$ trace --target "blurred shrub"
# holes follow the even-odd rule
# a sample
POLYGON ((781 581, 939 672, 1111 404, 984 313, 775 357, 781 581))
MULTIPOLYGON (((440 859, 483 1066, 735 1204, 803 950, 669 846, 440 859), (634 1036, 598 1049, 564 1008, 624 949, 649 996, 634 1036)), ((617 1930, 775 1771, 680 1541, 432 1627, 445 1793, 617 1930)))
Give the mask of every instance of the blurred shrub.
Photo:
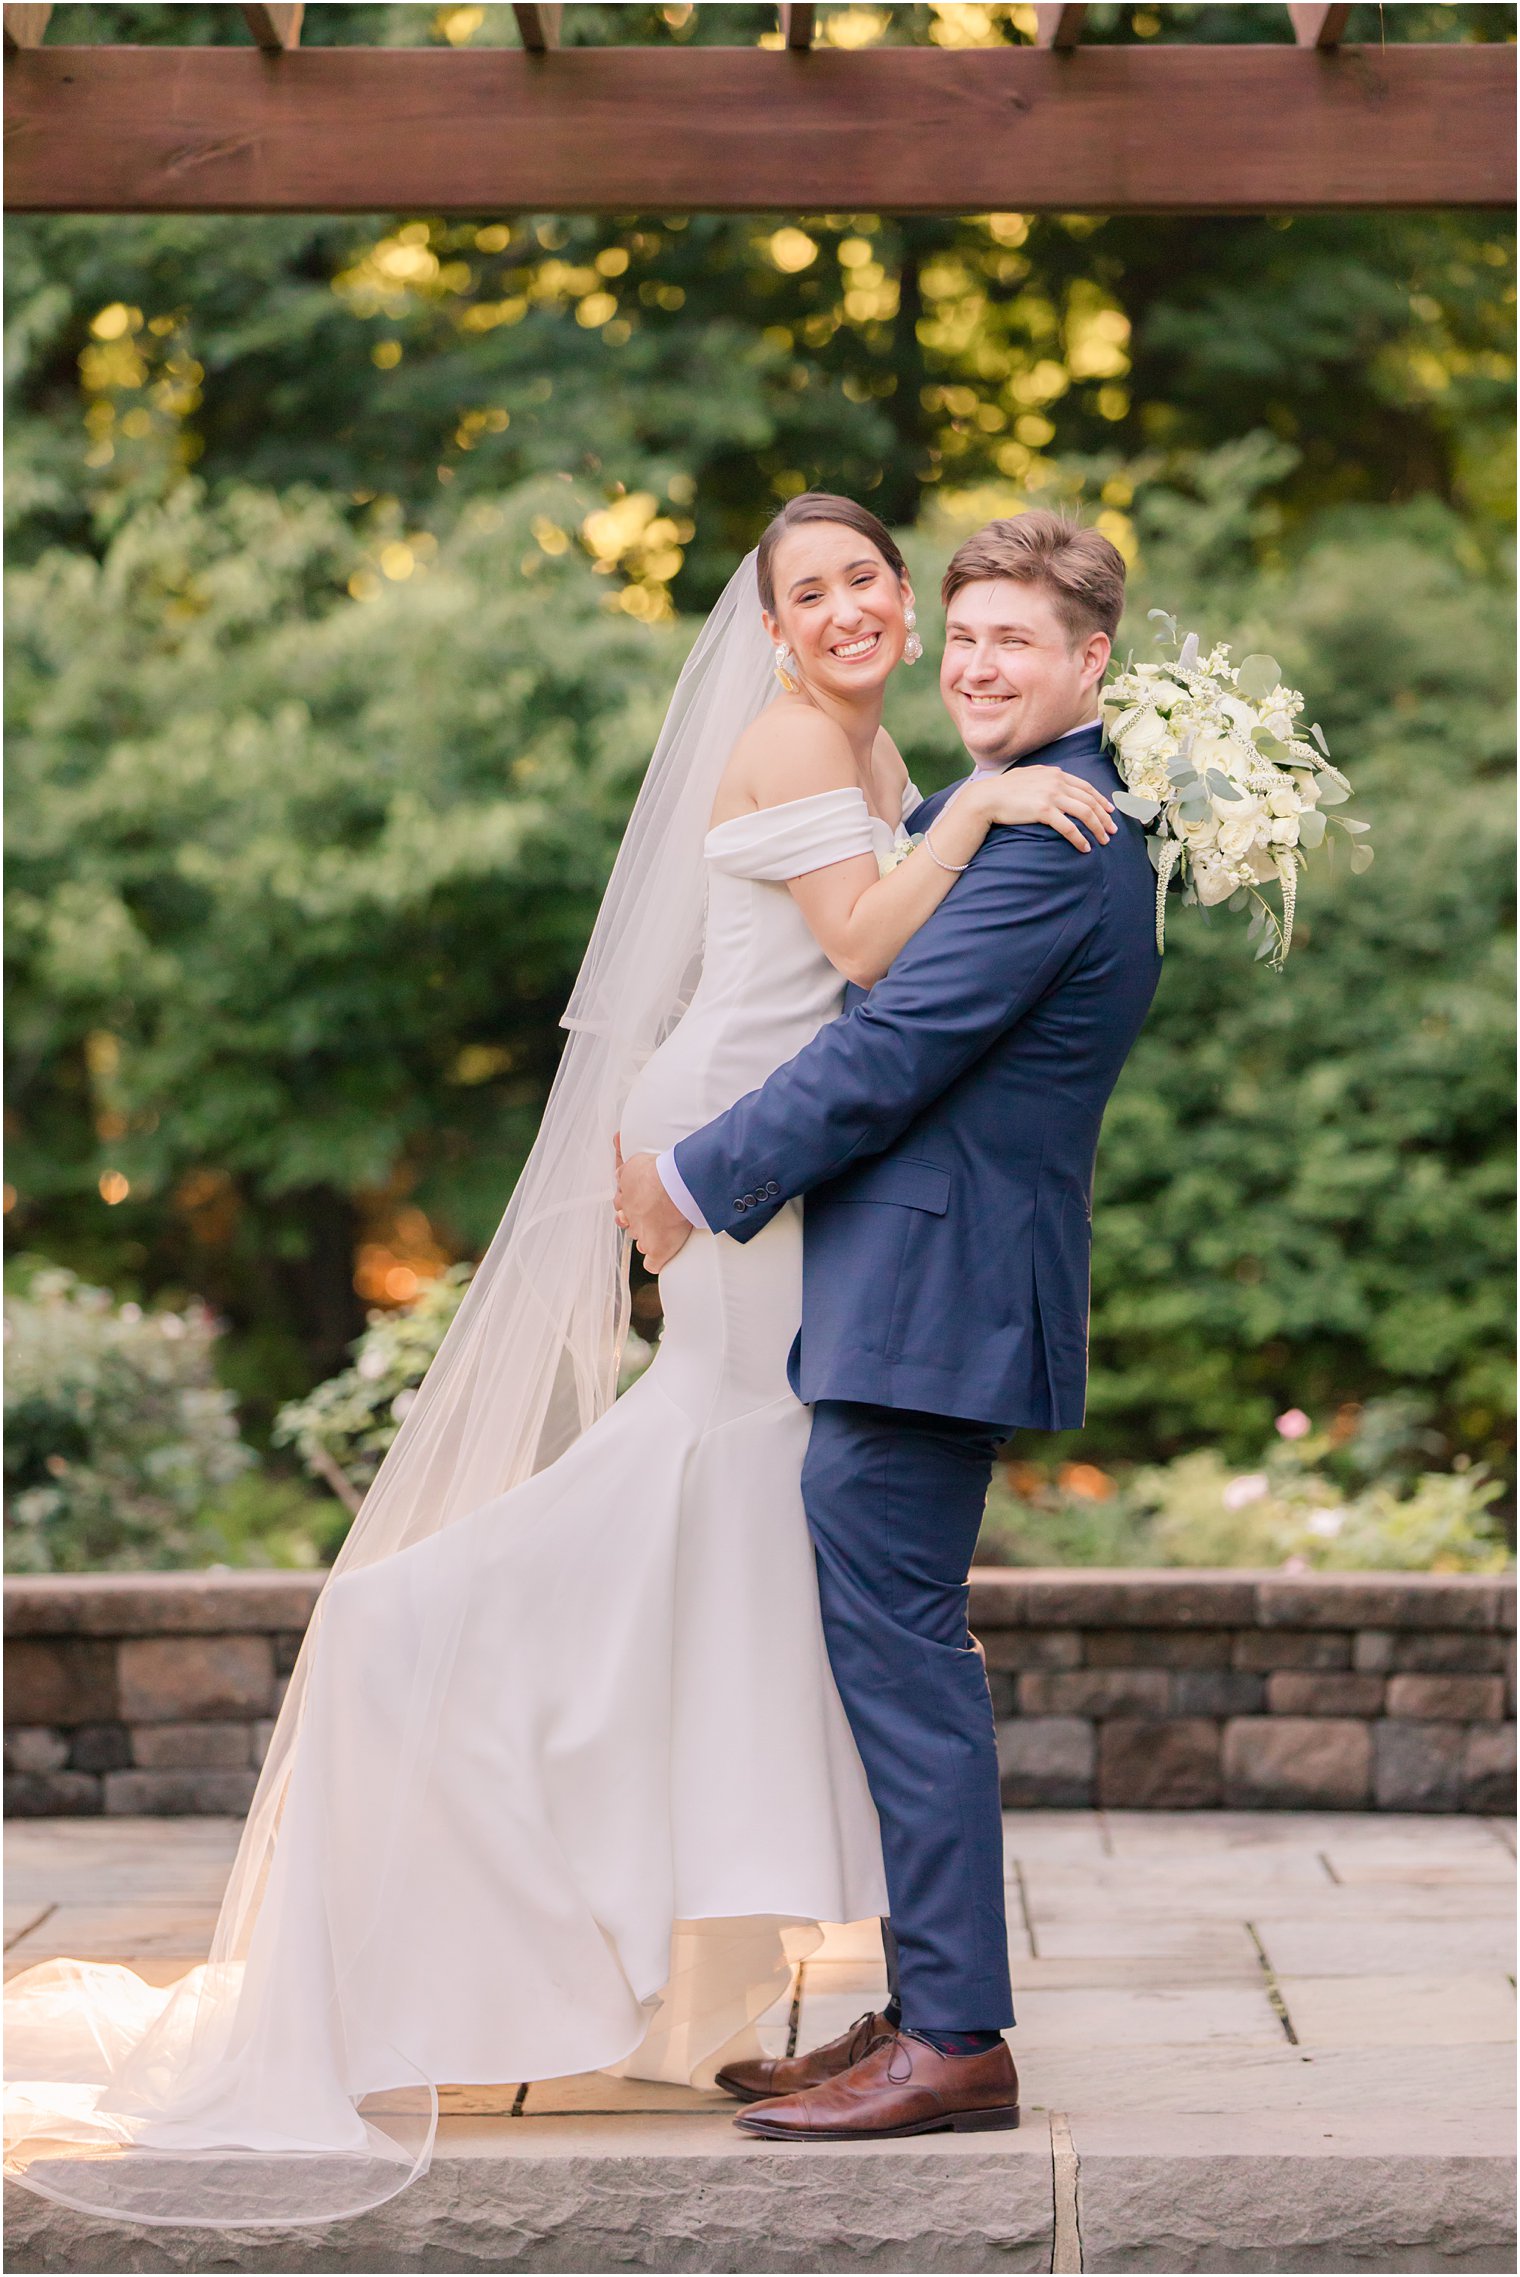
MULTIPOLYGON (((425 1284, 410 1303, 393 1311, 372 1311, 366 1333, 354 1344, 352 1365, 315 1388, 306 1398, 286 1403, 275 1420, 275 1441, 293 1446, 310 1473, 325 1484, 350 1514, 356 1512, 376 1474, 457 1311, 473 1271, 461 1264, 425 1284)), ((632 1332, 626 1338, 618 1389, 625 1390, 650 1362, 653 1346, 632 1332)), ((338 1528, 332 1554, 346 1529, 346 1519, 338 1528)))
POLYGON ((244 1478, 257 1458, 239 1439, 232 1398, 215 1380, 212 1359, 217 1326, 204 1306, 147 1312, 56 1268, 43 1268, 5 1305, 6 1549, 10 1570, 32 1572, 168 1566, 208 1562, 201 1522, 208 1505, 244 1478))
POLYGON ((461 1264, 425 1284, 412 1302, 391 1312, 372 1311, 366 1333, 354 1344, 352 1365, 317 1386, 306 1398, 285 1403, 273 1427, 276 1443, 292 1444, 310 1472, 330 1488, 350 1513, 356 1512, 401 1424, 461 1302, 473 1269, 461 1264))
POLYGON ((1115 1476, 1092 1464, 1070 1463, 1051 1468, 1011 1461, 995 1475, 978 1555, 983 1562, 1033 1565, 1285 1567, 1289 1570, 1386 1569, 1424 1571, 1501 1571, 1512 1562, 1507 1545, 1489 1513, 1501 1490, 1485 1469, 1460 1456, 1449 1471, 1412 1470, 1407 1457, 1425 1435, 1411 1422, 1419 1403, 1389 1399, 1345 1420, 1337 1432, 1315 1434, 1301 1410, 1280 1417, 1277 1438, 1256 1469, 1241 1472, 1211 1448, 1115 1476))

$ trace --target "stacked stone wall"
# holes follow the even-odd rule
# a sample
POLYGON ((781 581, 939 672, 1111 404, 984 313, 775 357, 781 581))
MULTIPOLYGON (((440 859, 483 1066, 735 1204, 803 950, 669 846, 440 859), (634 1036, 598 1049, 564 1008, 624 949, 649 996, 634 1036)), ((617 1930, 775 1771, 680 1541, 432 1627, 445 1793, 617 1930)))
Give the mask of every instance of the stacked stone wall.
POLYGON ((1515 1807, 1515 1596, 1513 1579, 1461 1575, 982 1571, 973 1578, 971 1618, 985 1649, 998 1727, 1004 1798, 1009 1807, 1362 1809, 1505 1812, 1515 1807))
MULTIPOLYGON (((973 1575, 970 1617, 986 1651, 1006 1800, 1011 1807, 1371 1809, 1500 1812, 1514 1808, 1514 1581, 1479 1576, 984 1569, 973 1575)), ((6 1810, 25 1815, 240 1813, 245 1809, 323 1576, 291 1572, 11 1578, 6 1585, 6 1810)))

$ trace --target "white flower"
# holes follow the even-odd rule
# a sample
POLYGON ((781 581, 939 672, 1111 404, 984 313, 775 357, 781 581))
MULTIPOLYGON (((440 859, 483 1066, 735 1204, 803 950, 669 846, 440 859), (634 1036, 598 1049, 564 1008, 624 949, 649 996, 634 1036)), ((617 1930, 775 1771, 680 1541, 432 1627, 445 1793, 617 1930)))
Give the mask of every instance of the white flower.
POLYGON ((1122 740, 1125 756, 1135 755, 1142 756, 1156 747, 1166 735, 1166 725, 1153 710, 1147 709, 1138 713, 1131 723, 1122 729, 1122 740))
POLYGON ((371 1381, 379 1379, 387 1373, 388 1362, 383 1352, 378 1347, 371 1347, 361 1354, 356 1364, 356 1372, 363 1379, 371 1381))
POLYGON ((1255 840, 1257 813, 1254 804, 1245 812, 1231 815, 1220 821, 1218 832, 1218 845, 1221 854, 1230 860, 1237 860, 1250 850, 1255 840))
POLYGON ((1268 798, 1268 809, 1274 817, 1296 816, 1300 809, 1299 799, 1292 788, 1273 789, 1268 798))
POLYGON ((1263 1498, 1269 1492, 1269 1481, 1265 1473, 1239 1475, 1228 1482, 1222 1493, 1223 1506, 1232 1512, 1238 1511, 1263 1498))
POLYGON ((1200 903, 1209 906, 1225 901, 1237 890, 1237 880, 1231 872, 1205 856, 1194 865, 1194 884, 1200 903))
POLYGON ((1317 1536, 1328 1539, 1336 1537, 1342 1530, 1347 1515, 1343 1507, 1313 1511, 1306 1520, 1306 1530, 1317 1536))
POLYGON ((1270 833, 1270 843, 1283 846, 1297 845, 1299 834, 1299 825, 1296 816, 1289 816, 1272 821, 1270 833))

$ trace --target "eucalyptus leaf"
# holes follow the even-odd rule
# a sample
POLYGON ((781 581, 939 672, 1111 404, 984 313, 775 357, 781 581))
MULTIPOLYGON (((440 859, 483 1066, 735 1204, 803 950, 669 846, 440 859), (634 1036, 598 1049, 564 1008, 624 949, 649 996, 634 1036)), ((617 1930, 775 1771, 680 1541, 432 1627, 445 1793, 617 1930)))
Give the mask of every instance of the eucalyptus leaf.
POLYGON ((1188 633, 1178 656, 1178 667, 1185 672, 1192 669, 1196 666, 1199 650, 1199 641, 1196 633, 1188 633))
POLYGON ((1374 859, 1374 851, 1369 845, 1358 845, 1353 847, 1350 856, 1350 867, 1353 873, 1359 874, 1364 872, 1372 866, 1374 859))
POLYGON ((1318 723, 1312 723, 1310 732, 1321 752, 1327 759, 1329 755, 1327 742, 1318 723))
POLYGON ((1183 820, 1189 822, 1199 822, 1208 818, 1211 810, 1207 798, 1191 795, 1180 802, 1179 811, 1183 820))
POLYGON ((1299 816, 1299 844, 1312 850, 1324 844, 1327 825, 1327 818, 1316 810, 1308 810, 1299 816))
POLYGON ((1257 948, 1254 961, 1261 961, 1273 953, 1276 944, 1275 933, 1269 932, 1257 948))
POLYGON ((1247 896, 1243 888, 1231 897, 1228 906, 1232 912, 1238 912, 1244 910, 1247 905, 1247 896))
POLYGON ((1252 653, 1242 661, 1237 674, 1237 687, 1242 694, 1254 698, 1266 697, 1281 682, 1280 668, 1276 659, 1264 653, 1252 653))
POLYGON ((1157 818, 1161 810, 1159 801, 1138 796, 1128 791, 1121 790, 1112 794, 1112 802, 1120 811, 1142 823, 1148 824, 1157 818))
POLYGON ((1342 784, 1333 778, 1326 778, 1322 776, 1319 782, 1319 803, 1320 807, 1338 805, 1346 802, 1350 794, 1342 784))
POLYGON ((1342 817, 1338 815, 1332 818, 1338 827, 1350 834, 1357 835, 1368 833, 1371 827, 1369 823, 1356 819, 1342 817))
POLYGON ((1152 835, 1145 840, 1147 851, 1153 867, 1159 872, 1166 844, 1173 842, 1163 835, 1152 835))
POLYGON ((1258 753, 1275 765, 1283 765, 1290 759, 1289 747, 1270 731, 1263 727, 1252 730, 1252 740, 1258 753))
POLYGON ((1240 800, 1244 795, 1243 791, 1218 769, 1210 767, 1207 771, 1207 781, 1210 792, 1216 797, 1234 801, 1240 800))

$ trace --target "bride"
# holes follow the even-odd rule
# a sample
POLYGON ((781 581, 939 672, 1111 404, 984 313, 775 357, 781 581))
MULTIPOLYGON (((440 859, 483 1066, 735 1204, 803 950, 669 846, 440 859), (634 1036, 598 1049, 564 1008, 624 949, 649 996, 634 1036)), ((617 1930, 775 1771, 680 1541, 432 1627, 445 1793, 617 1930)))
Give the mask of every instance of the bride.
POLYGON ((877 1821, 825 1655, 799 1481, 809 1422, 785 1375, 801 1304, 801 1210, 793 1203, 748 1244, 697 1233, 662 1276, 665 1328, 654 1364, 613 1404, 626 1318, 626 1239, 613 1221, 614 1149, 661 1151, 759 1084, 839 1011, 846 978, 869 987, 938 904, 993 822, 1106 827, 1089 784, 1037 765, 969 784, 916 851, 904 828, 919 800, 880 716, 890 673, 921 654, 905 563, 884 526, 851 500, 810 493, 786 506, 726 588, 683 670, 564 1021, 570 1035, 536 1143, 505 1217, 320 1598, 246 1825, 208 1962, 165 1990, 121 1968, 47 1962, 8 1988, 9 2171, 31 2188, 93 2213, 143 2222, 235 2224, 330 2219, 376 2204, 418 2176, 430 2156, 439 2083, 513 2083, 602 2069, 701 2086, 759 2046, 754 2030, 825 1923, 873 1917, 886 1909, 877 1821))

